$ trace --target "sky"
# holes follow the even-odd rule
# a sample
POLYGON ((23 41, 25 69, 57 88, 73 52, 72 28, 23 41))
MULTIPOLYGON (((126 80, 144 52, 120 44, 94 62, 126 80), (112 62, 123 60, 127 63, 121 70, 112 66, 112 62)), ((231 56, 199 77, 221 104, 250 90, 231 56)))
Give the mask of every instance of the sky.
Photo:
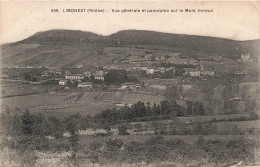
POLYGON ((0 43, 6 43, 15 42, 26 38, 37 32, 55 29, 66 29, 88 31, 104 35, 109 35, 118 31, 127 29, 148 30, 171 33, 219 37, 237 40, 245 40, 260 39, 260 2, 174 2, 161 2, 157 1, 151 2, 96 2, 49 2, 45 1, 41 2, 2 2, 0 4, 0 43), (114 13, 111 9, 146 9, 146 11, 150 9, 166 9, 170 10, 191 9, 206 9, 213 10, 213 12, 204 13, 198 12, 180 12, 158 13, 149 13, 145 12, 135 13, 114 13), (61 11, 64 9, 104 9, 105 13, 89 13, 85 12, 79 13, 66 13, 61 11), (59 13, 51 12, 51 9, 59 9, 59 13))

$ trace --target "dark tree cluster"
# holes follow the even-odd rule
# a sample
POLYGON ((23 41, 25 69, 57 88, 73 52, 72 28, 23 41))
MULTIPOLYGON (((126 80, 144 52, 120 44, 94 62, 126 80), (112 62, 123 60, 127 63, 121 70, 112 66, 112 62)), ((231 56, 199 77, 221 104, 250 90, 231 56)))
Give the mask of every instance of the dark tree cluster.
POLYGON ((119 85, 126 82, 138 82, 138 80, 137 79, 133 77, 129 77, 127 74, 128 73, 124 70, 110 70, 109 72, 105 74, 104 79, 105 84, 110 85, 119 85))
POLYGON ((94 116, 94 120, 96 120, 98 125, 101 125, 101 127, 105 127, 113 125, 121 122, 125 122, 134 121, 134 119, 141 118, 147 118, 143 120, 145 120, 153 117, 160 116, 166 116, 169 118, 174 118, 178 116, 184 116, 186 113, 186 109, 179 105, 174 101, 162 100, 159 105, 155 103, 152 105, 149 103, 146 104, 140 101, 132 105, 131 107, 127 106, 127 105, 118 110, 116 109, 109 109, 105 110, 98 114, 94 116))
POLYGON ((194 102, 190 101, 186 101, 187 109, 188 116, 189 115, 205 115, 205 108, 202 102, 196 101, 194 102))
POLYGON ((11 147, 20 150, 46 150, 51 149, 50 143, 46 136, 53 137, 58 140, 63 138, 64 131, 69 133, 69 137, 68 139, 69 145, 66 145, 66 143, 60 144, 62 145, 57 145, 57 149, 65 150, 69 149, 68 146, 74 151, 77 150, 78 140, 78 130, 86 127, 86 120, 89 117, 83 118, 79 115, 72 115, 63 119, 63 120, 53 116, 46 117, 45 115, 41 114, 31 114, 28 110, 20 115, 11 116, 13 115, 6 116, 8 115, 1 115, 1 121, 3 125, 4 131, 6 135, 10 135, 13 139, 13 143, 11 143, 11 147))

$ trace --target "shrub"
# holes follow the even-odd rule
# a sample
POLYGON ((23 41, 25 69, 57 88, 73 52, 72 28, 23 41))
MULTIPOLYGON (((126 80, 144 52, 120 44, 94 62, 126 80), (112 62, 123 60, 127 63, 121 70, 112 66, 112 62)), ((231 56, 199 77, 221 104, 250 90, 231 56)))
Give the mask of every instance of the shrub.
POLYGON ((251 120, 255 120, 258 119, 258 115, 253 111, 251 113, 250 111, 249 117, 251 120))
POLYGON ((127 127, 124 125, 123 125, 118 128, 119 132, 119 135, 128 135, 127 131, 127 127))

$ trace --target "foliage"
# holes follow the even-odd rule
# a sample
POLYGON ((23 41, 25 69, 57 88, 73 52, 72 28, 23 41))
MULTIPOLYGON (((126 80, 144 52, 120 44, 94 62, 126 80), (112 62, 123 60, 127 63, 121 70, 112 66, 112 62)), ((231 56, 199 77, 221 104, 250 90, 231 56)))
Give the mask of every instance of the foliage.
POLYGON ((127 130, 127 126, 125 125, 121 125, 123 126, 119 126, 118 131, 119 129, 119 135, 128 135, 127 130))
POLYGON ((103 152, 102 151, 102 155, 105 159, 107 161, 111 163, 115 163, 118 159, 120 154, 120 149, 122 148, 123 144, 124 143, 120 140, 115 138, 112 138, 107 140, 106 145, 103 152))
POLYGON ((126 82, 137 82, 137 79, 133 77, 130 77, 128 76, 126 71, 124 70, 110 70, 109 72, 105 74, 104 79, 105 84, 110 85, 119 85, 126 82))
POLYGON ((20 118, 21 122, 21 126, 22 134, 27 135, 31 135, 33 131, 33 127, 32 129, 33 125, 34 121, 33 122, 33 117, 27 109, 24 113, 25 114, 22 114, 20 118))

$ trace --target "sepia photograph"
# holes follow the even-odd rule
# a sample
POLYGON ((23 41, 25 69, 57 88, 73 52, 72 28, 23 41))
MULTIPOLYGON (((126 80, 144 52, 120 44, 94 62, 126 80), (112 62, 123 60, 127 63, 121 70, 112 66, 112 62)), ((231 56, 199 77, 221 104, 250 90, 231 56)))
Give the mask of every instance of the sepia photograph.
POLYGON ((254 1, 174 1, 63 1, 0 1, 0 167, 260 167, 260 82, 259 78, 260 52, 260 2, 254 1))

